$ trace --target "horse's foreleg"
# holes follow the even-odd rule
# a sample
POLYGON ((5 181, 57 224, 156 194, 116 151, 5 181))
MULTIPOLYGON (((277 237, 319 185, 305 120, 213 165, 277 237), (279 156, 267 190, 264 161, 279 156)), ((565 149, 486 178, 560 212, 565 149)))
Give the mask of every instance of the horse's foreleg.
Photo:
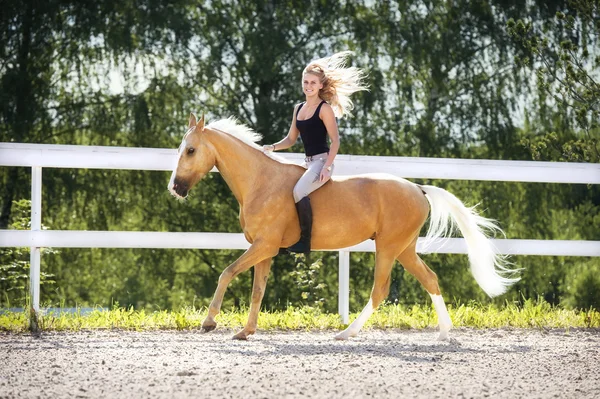
POLYGON ((272 258, 269 258, 262 261, 254 266, 254 276, 252 297, 249 314, 248 321, 244 328, 233 337, 233 339, 246 340, 248 336, 255 333, 257 326, 257 321, 260 310, 261 303, 264 295, 268 277, 270 270, 272 258))
POLYGON ((209 307, 208 314, 202 324, 202 331, 207 332, 212 331, 216 326, 216 322, 214 319, 220 310, 225 292, 232 279, 242 272, 248 269, 254 265, 268 258, 269 259, 276 255, 278 250, 278 245, 269 245, 263 242, 255 241, 247 251, 239 258, 225 269, 220 275, 217 288, 212 301, 209 307))
POLYGON ((452 327, 452 323, 440 291, 437 276, 420 258, 416 253, 416 240, 415 243, 405 250, 397 259, 407 271, 417 278, 430 295, 434 305, 437 314, 440 334, 438 339, 443 340, 448 339, 448 333, 452 327))
POLYGON ((395 260, 395 254, 385 251, 378 251, 376 254, 376 261, 374 283, 370 299, 368 303, 357 318, 350 324, 350 326, 334 337, 339 340, 344 340, 356 336, 370 316, 386 297, 389 293, 391 271, 395 260))

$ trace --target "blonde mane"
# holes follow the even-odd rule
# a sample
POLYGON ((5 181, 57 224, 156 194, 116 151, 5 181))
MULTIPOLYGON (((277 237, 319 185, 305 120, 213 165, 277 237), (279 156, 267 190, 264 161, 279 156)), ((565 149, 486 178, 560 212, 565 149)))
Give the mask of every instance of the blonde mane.
MULTIPOLYGON (((231 117, 225 119, 221 119, 210 123, 205 127, 207 128, 228 134, 238 139, 247 145, 257 150, 262 151, 262 147, 257 144, 263 137, 261 134, 256 132, 247 126, 239 123, 235 118, 231 117)), ((273 159, 283 163, 294 163, 278 155, 271 152, 267 152, 267 155, 273 159)))

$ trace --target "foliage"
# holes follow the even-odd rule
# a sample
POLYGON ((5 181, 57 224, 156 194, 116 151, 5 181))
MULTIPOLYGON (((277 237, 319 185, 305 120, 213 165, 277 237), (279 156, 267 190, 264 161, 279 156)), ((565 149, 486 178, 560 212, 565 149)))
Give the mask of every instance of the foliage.
POLYGON ((565 296, 564 305, 585 309, 591 308, 600 309, 600 297, 597 292, 600 292, 600 265, 596 262, 591 262, 587 261, 575 266, 568 274, 564 284, 565 296))
POLYGON ((304 306, 311 306, 322 310, 325 300, 324 296, 322 298, 323 290, 326 286, 323 282, 319 282, 318 277, 318 272, 323 266, 323 262, 321 258, 314 262, 310 262, 303 253, 295 255, 296 266, 296 270, 291 273, 291 277, 296 278, 296 284, 303 290, 301 293, 301 298, 308 303, 304 306))
MULTIPOLYGON (((597 2, 579 0, 566 7, 564 1, 416 1, 244 2, 179 0, 126 2, 102 1, 92 3, 61 0, 28 3, 4 1, 0 22, 0 141, 177 148, 184 132, 189 112, 206 113, 208 119, 233 116, 264 134, 266 143, 283 137, 289 126, 293 105, 303 100, 299 84, 302 67, 310 60, 339 50, 354 49, 353 64, 367 69, 371 90, 355 96, 355 117, 340 121, 341 153, 392 156, 421 156, 465 158, 558 160, 597 162, 598 54, 597 2)), ((239 232, 239 205, 218 173, 205 177, 185 202, 175 201, 166 190, 169 173, 117 170, 44 169, 44 222, 56 229, 95 230, 239 232)), ((222 270, 242 253, 236 251, 113 249, 63 249, 58 255, 42 257, 42 268, 57 284, 42 284, 43 302, 83 306, 109 306, 116 302, 144 312, 208 306, 222 270)), ((598 240, 600 190, 595 186, 473 181, 415 181, 446 188, 470 206, 478 204, 484 215, 498 220, 509 238, 598 240)), ((502 298, 488 300, 470 275, 466 256, 434 254, 422 258, 438 275, 444 296, 459 301, 477 300, 488 306, 540 297, 552 304, 585 309, 599 302, 596 282, 599 258, 515 257, 512 261, 524 268, 523 279, 502 298)), ((337 310, 337 252, 311 253, 323 262, 297 264, 292 256, 276 256, 264 299, 266 308, 283 311, 291 305, 308 304, 325 313, 337 310)), ((13 201, 29 197, 29 175, 24 168, 0 168, 0 228, 8 228, 20 212, 13 201)), ((350 309, 360 310, 369 299, 375 254, 351 253, 350 309)), ((416 279, 397 265, 392 272, 390 302, 408 306, 426 303, 428 296, 416 279)), ((224 309, 244 308, 250 297, 252 279, 249 272, 235 278, 225 295, 224 309)), ((11 304, 25 297, 22 288, 10 290, 11 304)), ((26 263, 26 253, 11 248, 15 260, 26 263)), ((20 276, 4 290, 25 286, 20 276)), ((179 315, 179 326, 191 323, 179 315)), ((23 277, 25 263, 18 263, 23 277)))
MULTIPOLYGON (((507 302, 503 306, 479 304, 475 302, 447 306, 455 327, 484 328, 600 328, 600 312, 592 309, 584 311, 563 309, 559 307, 554 307, 544 301, 526 300, 522 306, 507 302)), ((185 307, 178 310, 148 312, 144 310, 136 310, 132 307, 126 308, 117 305, 109 310, 96 309, 84 315, 80 312, 70 313, 53 313, 40 316, 40 326, 42 331, 74 331, 100 329, 149 330, 161 329, 198 330, 207 312, 206 308, 185 307)), ((338 315, 322 312, 313 307, 291 307, 278 311, 262 312, 259 317, 258 324, 260 330, 339 330, 345 328, 338 315)), ((411 329, 436 328, 437 324, 437 317, 432 305, 401 305, 383 304, 373 315, 364 327, 386 329, 392 328, 411 329)), ((238 329, 245 325, 249 311, 245 308, 224 312, 217 317, 219 328, 238 329)), ((26 332, 27 318, 25 314, 8 312, 0 314, 0 331, 26 332)), ((351 320, 357 317, 358 313, 351 315, 351 320)))
POLYGON ((553 23, 538 24, 531 20, 511 19, 507 22, 508 32, 521 46, 516 62, 532 71, 536 77, 541 114, 543 118, 558 119, 555 128, 566 130, 577 128, 583 134, 571 133, 564 136, 552 132, 523 141, 531 150, 535 159, 540 159, 600 162, 600 148, 598 143, 600 135, 600 84, 598 72, 600 65, 599 41, 600 25, 600 2, 593 0, 570 0, 563 11, 557 11, 553 23), (561 109, 561 114, 554 114, 553 105, 561 109))
MULTIPOLYGON (((30 253, 30 249, 21 247, 13 248, 8 248, 0 247, 0 291, 3 295, 0 299, 0 306, 8 307, 13 306, 19 307, 25 305, 27 301, 26 294, 28 287, 30 264, 29 259, 30 253)), ((27 200, 14 201, 13 208, 13 220, 9 228, 16 230, 30 230, 31 201, 27 200)), ((53 279, 54 275, 40 270, 40 285, 46 287, 56 283, 53 279)), ((43 248, 42 252, 44 256, 60 253, 52 248, 43 248)), ((48 227, 42 226, 43 230, 48 227)))

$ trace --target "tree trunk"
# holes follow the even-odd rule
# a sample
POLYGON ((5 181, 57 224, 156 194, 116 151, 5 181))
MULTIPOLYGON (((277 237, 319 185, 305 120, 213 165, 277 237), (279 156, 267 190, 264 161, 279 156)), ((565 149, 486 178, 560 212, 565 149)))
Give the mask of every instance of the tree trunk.
MULTIPOLYGON (((33 14, 33 8, 32 1, 29 1, 23 14, 23 18, 20 48, 18 52, 18 62, 17 89, 15 93, 15 110, 13 130, 15 142, 22 142, 28 135, 31 129, 32 108, 36 102, 31 100, 32 90, 30 71, 30 63, 31 61, 30 52, 32 36, 33 14)), ((9 223, 12 209, 12 205, 17 187, 19 183, 19 174, 17 168, 9 168, 8 177, 4 194, 2 198, 2 207, 0 215, 0 229, 6 229, 9 223)))

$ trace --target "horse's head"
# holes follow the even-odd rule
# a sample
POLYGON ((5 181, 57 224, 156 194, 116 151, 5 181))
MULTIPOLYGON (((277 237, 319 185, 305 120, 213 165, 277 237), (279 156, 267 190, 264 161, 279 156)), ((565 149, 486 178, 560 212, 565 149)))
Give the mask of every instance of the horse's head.
POLYGON ((177 165, 172 174, 168 187, 169 191, 175 196, 179 198, 185 198, 192 187, 198 183, 215 165, 215 157, 212 148, 205 138, 204 125, 204 115, 198 123, 195 116, 191 113, 189 121, 188 129, 178 150, 178 160, 177 165))

